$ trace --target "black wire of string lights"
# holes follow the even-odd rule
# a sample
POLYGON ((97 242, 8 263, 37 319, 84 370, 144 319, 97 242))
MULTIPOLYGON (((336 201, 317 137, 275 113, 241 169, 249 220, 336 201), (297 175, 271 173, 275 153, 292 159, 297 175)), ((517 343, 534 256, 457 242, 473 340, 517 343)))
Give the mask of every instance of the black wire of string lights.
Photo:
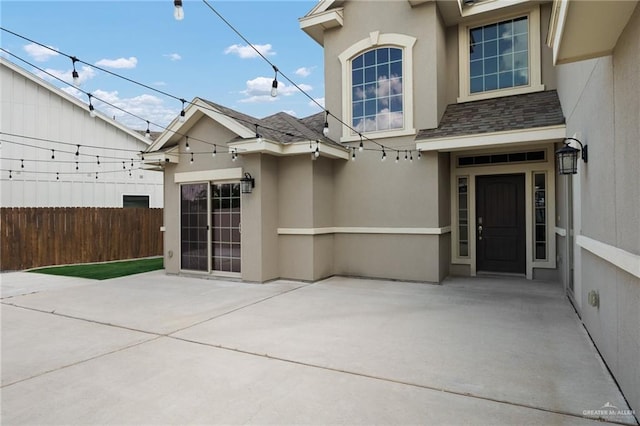
MULTIPOLYGON (((323 131, 325 138, 328 134, 328 117, 331 116, 343 126, 348 128, 352 133, 357 134, 360 138, 360 142, 359 151, 363 151, 362 147, 363 139, 373 143, 382 149, 387 148, 385 149, 399 153, 407 150, 400 147, 397 149, 386 147, 379 142, 364 135, 359 131, 332 113, 285 74, 253 45, 246 37, 210 4, 208 0, 202 0, 203 3, 215 14, 253 50, 266 62, 274 69, 276 76, 273 82, 273 87, 277 88, 277 77, 278 73, 304 95, 322 110, 325 114, 325 121, 323 131)), ((179 8, 183 8, 181 1, 179 8)), ((182 10, 182 18, 180 20, 185 16, 182 10)), ((421 157, 420 151, 418 149, 419 157, 421 157)), ((271 96, 275 96, 273 90, 271 96)), ((176 3, 176 9, 179 7, 176 3)), ((352 155, 352 159, 356 158, 352 155)))
MULTIPOLYGON (((68 54, 10 30, 0 26, 1 30, 29 42, 67 57, 71 60, 74 67, 73 75, 74 83, 73 85, 55 76, 51 76, 63 82, 63 83, 74 87, 78 90, 88 95, 89 94, 78 87, 79 74, 75 69, 75 64, 78 63, 84 64, 90 67, 144 88, 181 102, 184 110, 184 104, 195 105, 195 103, 161 90, 98 66, 84 61, 74 56, 68 54)), ((286 132, 280 129, 264 125, 263 123, 257 123, 238 116, 232 116, 212 107, 198 105, 198 107, 235 120, 249 124, 252 128, 256 125, 262 128, 270 131, 288 136, 293 136, 290 132, 286 132)), ((0 48, 0 50, 29 64, 35 68, 42 70, 27 61, 12 53, 0 48)), ((145 123, 149 120, 135 116, 145 123)), ((155 124, 153 125, 160 128, 167 129, 166 127, 155 124)), ((200 140, 202 142, 212 145, 214 143, 200 140)), ((178 131, 173 133, 183 136, 178 131)), ((100 101, 109 104, 103 100, 100 101)))
MULTIPOLYGON (((382 151, 384 162, 386 150, 391 152, 395 151, 397 155, 406 150, 401 147, 394 148, 386 146, 358 131, 328 110, 292 80, 267 58, 223 16, 206 0, 201 1, 212 11, 267 63, 274 69, 275 76, 272 86, 272 96, 277 95, 277 79, 278 73, 304 95, 325 112, 325 121, 322 133, 326 137, 328 133, 328 116, 332 117, 355 134, 359 135, 361 145, 363 139, 373 143, 379 147, 376 151, 382 151)), ((75 68, 75 63, 80 63, 150 90, 181 102, 183 106, 179 117, 182 121, 185 103, 195 105, 193 102, 121 75, 68 54, 10 30, 0 26, 0 30, 67 57, 72 61, 74 82, 78 81, 78 74, 75 68)), ((250 121, 243 118, 226 114, 217 109, 199 105, 199 107, 230 118, 255 126, 292 137, 291 133, 250 121)), ((131 115, 148 123, 150 122, 110 104, 103 100, 96 98, 97 100, 131 115)), ((91 98, 96 97, 80 89, 75 85, 77 89, 89 96, 90 111, 91 109, 91 98)), ((0 48, 3 51, 27 63, 30 63, 6 50, 0 48)), ((67 84, 69 83, 55 76, 51 76, 67 84)), ((155 126, 170 130, 166 127, 153 123, 155 126)), ((180 4, 181 13, 184 17, 183 5, 180 4)), ((199 140, 210 145, 216 145, 210 142, 199 140)), ((422 154, 417 150, 419 159, 422 154)), ((178 131, 173 133, 183 136, 178 131)), ((29 64, 35 68, 40 69, 32 64, 29 64)))

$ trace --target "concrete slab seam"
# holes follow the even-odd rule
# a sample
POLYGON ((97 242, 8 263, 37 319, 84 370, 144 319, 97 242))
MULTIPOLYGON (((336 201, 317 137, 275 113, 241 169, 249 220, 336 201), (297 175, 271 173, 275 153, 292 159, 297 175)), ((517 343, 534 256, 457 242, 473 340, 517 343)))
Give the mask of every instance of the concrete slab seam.
POLYGON ((165 336, 169 338, 185 342, 214 348, 268 359, 322 370, 351 375, 353 376, 413 387, 423 389, 442 392, 448 394, 471 398, 502 404, 544 412, 548 413, 601 422, 608 424, 616 424, 626 426, 636 426, 638 424, 611 420, 600 417, 590 417, 580 414, 544 408, 521 403, 508 401, 449 389, 420 384, 362 373, 318 365, 265 354, 256 353, 250 351, 187 339, 174 336, 165 336))
POLYGON ((26 381, 51 373, 88 362, 102 357, 127 350, 144 344, 149 343, 164 337, 165 336, 155 336, 153 338, 122 347, 117 349, 96 355, 92 357, 81 360, 65 365, 49 370, 42 372, 38 374, 9 383, 0 386, 0 390, 1 389, 26 381))

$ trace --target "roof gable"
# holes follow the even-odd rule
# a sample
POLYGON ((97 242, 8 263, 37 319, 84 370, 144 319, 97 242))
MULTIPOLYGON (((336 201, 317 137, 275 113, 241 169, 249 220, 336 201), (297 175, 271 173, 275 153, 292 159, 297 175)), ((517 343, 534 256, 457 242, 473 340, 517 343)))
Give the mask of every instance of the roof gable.
MULTIPOLYGON (((65 92, 59 88, 12 62, 0 57, 0 66, 4 67, 20 75, 26 79, 34 83, 61 98, 65 101, 87 111, 87 116, 89 113, 88 108, 88 104, 83 102, 77 98, 65 92)), ((146 145, 151 142, 142 135, 134 130, 112 119, 97 111, 94 119, 98 119, 104 121, 109 125, 135 138, 146 145)))

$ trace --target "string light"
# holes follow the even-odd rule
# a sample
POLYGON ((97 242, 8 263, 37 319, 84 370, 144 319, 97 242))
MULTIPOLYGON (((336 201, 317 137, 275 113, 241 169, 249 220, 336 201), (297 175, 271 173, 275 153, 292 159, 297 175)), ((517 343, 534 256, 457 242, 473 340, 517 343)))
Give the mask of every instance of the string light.
POLYGON ((359 133, 360 138, 359 151, 363 151, 364 147, 363 142, 363 138, 361 133, 359 133))
POLYGON ((396 151, 396 153, 397 153, 395 162, 398 163, 399 161, 399 151, 396 151))
POLYGON ((185 147, 186 151, 190 151, 189 138, 188 136, 185 136, 186 142, 185 147))
POLYGON ((174 18, 179 21, 183 20, 184 19, 184 15, 183 4, 182 0, 174 0, 174 18))
POLYGON ((352 161, 355 161, 356 159, 356 148, 354 148, 356 147, 352 148, 352 161))
POLYGON ((216 157, 217 151, 217 145, 214 144, 213 152, 212 153, 212 157, 216 157))
POLYGON ((412 150, 411 152, 410 150, 410 162, 413 162, 412 150))
POLYGON ((314 157, 317 158, 320 156, 319 144, 320 143, 316 142, 316 148, 314 153, 314 157))
POLYGON ((179 122, 184 123, 186 119, 185 105, 186 101, 185 99, 181 99, 182 105, 182 109, 180 113, 179 120, 179 122))
POLYGON ((77 150, 76 148, 75 156, 78 157, 79 155, 79 153, 80 145, 77 145, 77 150))
POLYGON ((21 161, 21 169, 24 169, 24 160, 23 159, 19 160, 21 161))
POLYGON ((407 161, 408 159, 408 154, 406 150, 405 151, 404 161, 407 161))
POLYGON ((194 154, 193 152, 191 153, 190 164, 192 164, 194 163, 194 154))
POLYGON ((383 163, 386 159, 386 153, 384 147, 382 149, 382 156, 381 160, 383 163))
POLYGON ((329 111, 327 110, 325 110, 325 118, 323 130, 323 135, 326 137, 330 136, 329 135, 329 126, 328 121, 329 111))
POLYGON ((135 167, 134 166, 133 159, 130 159, 131 163, 131 168, 135 167))
POLYGON ((124 161, 122 162, 123 170, 126 170, 126 166, 124 161))
POLYGON ((54 160, 55 158, 55 151, 56 150, 52 149, 51 150, 52 155, 51 153, 51 159, 54 160))
POLYGON ((232 160, 234 163, 236 160, 236 152, 234 149, 232 152, 231 150, 232 160))
POLYGON ((150 124, 149 120, 146 120, 147 126, 147 128, 145 134, 145 138, 150 139, 151 136, 150 131, 150 124))
POLYGON ((79 75, 75 67, 76 62, 80 61, 74 56, 71 56, 70 58, 72 62, 72 68, 73 66, 72 75, 73 83, 76 87, 80 85, 80 80, 79 75))
POLYGON ((279 70, 278 69, 275 65, 272 65, 273 68, 275 73, 274 79, 272 83, 271 95, 272 97, 276 97, 277 95, 277 90, 278 86, 277 75, 279 70))
POLYGON ((418 159, 421 159, 422 158, 421 151, 422 150, 418 150, 418 159))
POLYGON ((56 172, 56 180, 59 180, 59 172, 56 172))
POLYGON ((75 169, 78 170, 79 170, 79 164, 77 160, 75 163, 75 169))
POLYGON ((95 179, 98 179, 98 173, 96 170, 95 179))
POLYGON ((88 94, 89 102, 89 113, 90 117, 94 118, 96 115, 96 113, 93 105, 92 104, 92 95, 90 94, 88 94))
POLYGON ((259 144, 263 143, 263 139, 258 130, 258 124, 255 124, 255 130, 256 128, 255 135, 256 139, 259 144))
POLYGON ((13 179, 12 174, 12 170, 9 170, 9 180, 12 180, 13 179))

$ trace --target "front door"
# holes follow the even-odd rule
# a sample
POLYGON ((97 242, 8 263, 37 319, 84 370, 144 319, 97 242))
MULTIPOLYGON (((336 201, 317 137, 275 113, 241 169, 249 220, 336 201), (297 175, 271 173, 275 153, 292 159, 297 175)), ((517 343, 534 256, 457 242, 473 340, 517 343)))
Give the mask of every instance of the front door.
POLYGON ((477 250, 476 271, 518 273, 526 273, 525 196, 525 174, 512 174, 510 175, 493 175, 476 177, 476 246, 477 250))

